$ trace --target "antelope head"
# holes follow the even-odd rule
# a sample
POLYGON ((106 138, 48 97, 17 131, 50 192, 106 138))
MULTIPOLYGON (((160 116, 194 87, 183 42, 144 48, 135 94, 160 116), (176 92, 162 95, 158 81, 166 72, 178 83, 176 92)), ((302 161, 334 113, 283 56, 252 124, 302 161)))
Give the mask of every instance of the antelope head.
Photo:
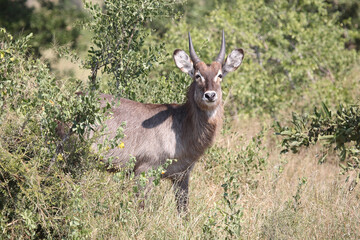
POLYGON ((241 49, 235 49, 229 54, 225 61, 225 42, 224 31, 222 31, 222 41, 219 54, 211 64, 206 64, 197 56, 189 32, 189 48, 190 58, 185 51, 178 49, 174 51, 173 56, 176 66, 182 71, 188 74, 193 78, 194 92, 194 98, 195 102, 200 109, 204 111, 211 111, 221 104, 222 100, 221 82, 228 73, 236 70, 242 62, 244 55, 244 51, 241 49))

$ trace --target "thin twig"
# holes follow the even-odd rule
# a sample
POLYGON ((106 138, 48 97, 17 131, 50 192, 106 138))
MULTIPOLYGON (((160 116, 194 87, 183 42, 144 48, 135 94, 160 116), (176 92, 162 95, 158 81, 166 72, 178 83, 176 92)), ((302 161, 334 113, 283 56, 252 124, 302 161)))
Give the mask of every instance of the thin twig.
MULTIPOLYGON (((130 47, 130 45, 134 36, 135 30, 136 30, 136 26, 137 22, 135 22, 135 25, 133 29, 128 42, 127 49, 126 51, 128 52, 130 47)), ((128 63, 125 67, 124 71, 123 72, 123 77, 127 71, 129 65, 128 63)), ((119 81, 117 81, 117 86, 116 86, 118 90, 119 85, 119 81)), ((123 81, 126 86, 126 82, 124 79, 123 81)), ((117 77, 116 75, 115 77, 117 77)))
POLYGON ((134 26, 135 24, 135 26, 132 31, 131 36, 130 34, 130 39, 129 39, 127 47, 127 52, 129 50, 130 46, 131 43, 134 35, 134 33, 136 29, 137 22, 135 22, 134 26))

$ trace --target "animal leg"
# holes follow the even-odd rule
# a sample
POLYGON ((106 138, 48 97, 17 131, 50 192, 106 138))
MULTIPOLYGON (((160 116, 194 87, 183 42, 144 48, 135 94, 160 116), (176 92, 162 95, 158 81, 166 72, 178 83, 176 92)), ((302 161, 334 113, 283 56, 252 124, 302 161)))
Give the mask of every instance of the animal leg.
POLYGON ((172 179, 176 202, 177 204, 177 209, 179 214, 186 214, 188 211, 188 203, 189 199, 188 195, 189 181, 190 171, 186 171, 185 173, 179 174, 175 177, 172 179))

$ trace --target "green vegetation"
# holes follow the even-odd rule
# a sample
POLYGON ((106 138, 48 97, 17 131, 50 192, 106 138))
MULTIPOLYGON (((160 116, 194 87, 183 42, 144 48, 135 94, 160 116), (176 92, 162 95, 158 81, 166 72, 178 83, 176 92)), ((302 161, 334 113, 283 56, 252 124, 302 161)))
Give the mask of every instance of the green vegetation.
POLYGON ((359 157, 360 153, 360 112, 359 105, 354 105, 346 107, 342 105, 339 106, 336 114, 332 113, 323 102, 322 109, 319 111, 316 107, 313 115, 308 115, 306 114, 300 117, 293 113, 293 118, 291 123, 291 127, 281 127, 279 122, 277 126, 279 135, 283 136, 282 145, 284 146, 283 153, 290 150, 295 153, 303 146, 307 147, 320 141, 325 145, 324 152, 318 162, 322 163, 325 161, 328 153, 331 149, 333 145, 336 145, 334 149, 339 151, 339 155, 340 159, 343 163, 340 164, 341 168, 346 172, 354 169, 359 174, 353 184, 357 184, 359 180, 360 161, 359 157))
POLYGON ((19 236, 37 238, 48 236, 60 237, 68 235, 72 230, 64 227, 74 221, 74 213, 65 213, 73 198, 81 198, 73 190, 79 187, 75 184, 78 177, 86 169, 96 162, 91 161, 90 142, 81 140, 91 126, 97 121, 101 121, 103 111, 97 102, 94 94, 77 96, 75 93, 81 85, 81 81, 74 79, 64 79, 58 80, 52 76, 47 66, 39 60, 28 55, 28 44, 31 34, 23 38, 16 40, 2 28, 1 30, 2 41, 0 74, 1 78, 0 90, 1 94, 0 107, 1 137, 0 141, 1 171, 1 228, 2 234, 12 237, 19 236), (59 125, 59 123, 71 123, 68 127, 59 125))
MULTIPOLYGON (((154 1, 106 0, 100 5, 85 2, 84 9, 75 6, 69 1, 41 1, 40 8, 26 9, 24 0, 1 2, 0 63, 0 239, 258 239, 358 239, 360 189, 357 185, 359 180, 360 124, 359 104, 359 4, 356 0, 342 1, 257 1, 250 4, 244 0, 216 1, 192 1, 158 0, 154 1), (185 218, 178 217, 170 183, 159 179, 166 165, 135 178, 126 170, 115 173, 108 172, 100 160, 108 148, 124 148, 121 138, 123 125, 118 131, 116 138, 95 146, 90 130, 96 125, 101 126, 105 116, 97 101, 98 93, 105 92, 143 102, 162 103, 183 102, 190 79, 175 68, 171 53, 178 48, 188 51, 187 31, 191 31, 196 52, 207 63, 218 53, 222 28, 225 32, 228 51, 237 47, 245 48, 245 59, 238 73, 229 75, 223 82, 225 113, 224 127, 213 148, 209 149, 195 168, 190 187, 190 214, 185 218), (44 50, 49 49, 73 62, 75 72, 86 68, 88 76, 81 79, 61 71, 61 62, 48 65, 44 50), (150 176, 156 186, 146 200, 136 197, 141 190, 137 186, 145 186, 150 176), (139 208, 140 201, 145 201, 145 208, 139 208)), ((127 166, 131 170, 136 159, 127 166)))
MULTIPOLYGON (((90 16, 90 21, 84 26, 93 33, 92 42, 89 52, 86 67, 90 69, 92 73, 90 77, 91 84, 95 87, 100 84, 104 91, 117 95, 140 101, 146 100, 151 101, 160 99, 145 99, 141 98, 143 90, 141 86, 149 85, 149 72, 155 69, 157 65, 162 64, 164 60, 164 48, 163 44, 152 44, 148 46, 144 43, 145 39, 150 36, 150 31, 145 25, 155 17, 171 20, 172 15, 176 13, 175 9, 176 3, 174 0, 164 0, 160 1, 122 1, 118 2, 108 1, 104 1, 103 7, 106 11, 102 12, 100 6, 89 3, 85 4, 90 16), (109 77, 101 83, 97 82, 97 72, 100 70, 109 77)), ((152 84, 155 87, 162 84, 152 84)), ((169 84, 164 88, 169 90, 169 84)), ((159 87, 153 90, 160 90, 159 87)))
POLYGON ((15 0, 13 1, 2 1, 0 4, 0 26, 6 28, 8 32, 17 38, 21 37, 23 35, 33 34, 33 38, 30 39, 30 48, 37 55, 39 55, 41 50, 48 48, 55 44, 60 46, 65 44, 69 45, 73 48, 77 48, 77 42, 80 32, 78 28, 74 28, 72 24, 75 21, 81 20, 84 16, 81 10, 69 0, 60 0, 55 3, 54 1, 46 0, 35 1, 40 5, 40 8, 30 7, 26 2, 26 0, 15 0))

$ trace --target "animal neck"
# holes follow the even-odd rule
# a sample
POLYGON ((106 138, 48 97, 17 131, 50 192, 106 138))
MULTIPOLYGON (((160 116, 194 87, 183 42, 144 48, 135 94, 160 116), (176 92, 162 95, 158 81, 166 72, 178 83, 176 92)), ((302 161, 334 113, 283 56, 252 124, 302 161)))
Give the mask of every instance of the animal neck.
POLYGON ((184 106, 186 109, 186 118, 187 123, 191 123, 190 125, 199 130, 203 129, 203 127, 211 126, 215 127, 221 124, 223 115, 223 107, 221 102, 215 109, 209 110, 201 110, 195 102, 193 96, 192 98, 188 98, 184 106))
POLYGON ((189 89, 187 96, 187 102, 183 105, 185 112, 185 118, 183 122, 183 131, 184 137, 188 140, 189 148, 193 149, 201 155, 206 149, 211 146, 216 135, 222 124, 223 111, 223 107, 221 102, 214 110, 203 110, 199 108, 195 101, 194 96, 194 85, 192 84, 189 89))

